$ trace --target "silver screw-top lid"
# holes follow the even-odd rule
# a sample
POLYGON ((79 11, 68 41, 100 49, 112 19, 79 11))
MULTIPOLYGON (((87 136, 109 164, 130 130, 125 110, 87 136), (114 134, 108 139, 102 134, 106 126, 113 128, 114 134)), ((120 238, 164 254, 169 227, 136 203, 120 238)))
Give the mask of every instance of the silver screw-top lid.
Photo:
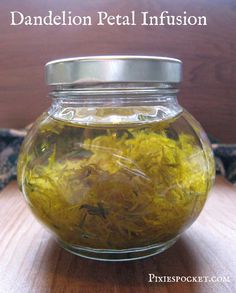
POLYGON ((163 57, 145 56, 95 56, 93 57, 84 57, 63 59, 52 61, 46 64, 46 79, 48 85, 60 86, 91 85, 100 83, 104 84, 111 83, 118 83, 116 84, 128 83, 137 84, 135 83, 150 84, 160 84, 164 85, 166 83, 170 84, 174 87, 180 83, 182 78, 182 62, 177 59, 163 57))

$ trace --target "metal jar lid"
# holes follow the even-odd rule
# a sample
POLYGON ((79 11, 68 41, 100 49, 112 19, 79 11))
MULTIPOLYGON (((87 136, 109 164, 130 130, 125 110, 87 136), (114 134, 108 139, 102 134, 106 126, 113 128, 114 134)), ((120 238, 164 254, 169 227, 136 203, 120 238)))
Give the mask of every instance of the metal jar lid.
POLYGON ((140 83, 148 85, 161 84, 165 87, 165 83, 170 84, 174 87, 180 83, 182 78, 182 62, 177 59, 163 57, 145 56, 95 56, 93 57, 84 57, 63 59, 52 61, 46 64, 46 80, 48 85, 57 86, 73 86, 77 85, 80 86, 86 85, 114 83, 120 84, 127 83, 135 84, 140 83))

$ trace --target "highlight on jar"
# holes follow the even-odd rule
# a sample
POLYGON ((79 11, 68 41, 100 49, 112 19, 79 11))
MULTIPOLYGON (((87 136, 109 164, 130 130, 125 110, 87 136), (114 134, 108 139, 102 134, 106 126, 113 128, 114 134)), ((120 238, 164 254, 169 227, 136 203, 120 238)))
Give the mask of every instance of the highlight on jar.
POLYGON ((34 215, 47 227, 66 250, 83 257, 100 260, 120 261, 144 258, 162 252, 175 243, 178 238, 198 217, 204 205, 214 180, 215 173, 213 156, 206 134, 200 125, 177 101, 182 75, 182 62, 176 59, 160 57, 128 56, 101 56, 65 59, 53 61, 46 64, 46 80, 51 89, 52 104, 48 110, 39 117, 30 130, 22 146, 18 164, 18 185, 34 215))

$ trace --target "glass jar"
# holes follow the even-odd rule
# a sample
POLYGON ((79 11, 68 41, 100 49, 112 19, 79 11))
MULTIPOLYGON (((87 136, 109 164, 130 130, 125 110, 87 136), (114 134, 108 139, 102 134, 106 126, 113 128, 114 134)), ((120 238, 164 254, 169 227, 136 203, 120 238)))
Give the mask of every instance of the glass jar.
POLYGON ((142 258, 162 252, 173 244, 179 236, 184 231, 196 220, 204 205, 214 178, 214 165, 212 152, 206 134, 196 120, 178 104, 177 95, 181 78, 182 64, 180 60, 168 58, 133 56, 106 56, 57 60, 46 64, 47 83, 51 86, 52 104, 48 111, 42 114, 34 124, 24 141, 18 162, 18 183, 33 213, 53 233, 64 248, 75 254, 89 258, 101 260, 126 260, 142 258))

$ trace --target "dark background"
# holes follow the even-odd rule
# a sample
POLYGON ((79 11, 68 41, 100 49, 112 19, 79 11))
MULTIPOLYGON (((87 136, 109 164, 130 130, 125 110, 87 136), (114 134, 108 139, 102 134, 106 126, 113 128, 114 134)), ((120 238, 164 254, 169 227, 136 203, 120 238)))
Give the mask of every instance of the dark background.
POLYGON ((184 80, 179 100, 201 123, 210 134, 224 142, 236 142, 236 15, 236 0, 90 0, 84 1, 68 0, 20 0, 0 0, 0 127, 10 127, 21 128, 34 120, 50 104, 50 100, 47 96, 47 88, 44 81, 44 64, 50 60, 60 58, 91 55, 126 54, 156 55, 180 58, 184 63, 184 80), (112 14, 127 14, 130 10, 141 11, 149 11, 154 15, 159 15, 161 11, 168 10, 170 14, 181 15, 185 9, 189 15, 207 15, 208 26, 161 26, 153 27, 131 26, 109 26, 99 27, 94 24, 90 27, 42 26, 10 26, 10 11, 20 10, 25 15, 45 15, 51 9, 55 14, 65 10, 71 10, 74 15, 88 15, 95 16, 97 11, 105 10, 112 14))

